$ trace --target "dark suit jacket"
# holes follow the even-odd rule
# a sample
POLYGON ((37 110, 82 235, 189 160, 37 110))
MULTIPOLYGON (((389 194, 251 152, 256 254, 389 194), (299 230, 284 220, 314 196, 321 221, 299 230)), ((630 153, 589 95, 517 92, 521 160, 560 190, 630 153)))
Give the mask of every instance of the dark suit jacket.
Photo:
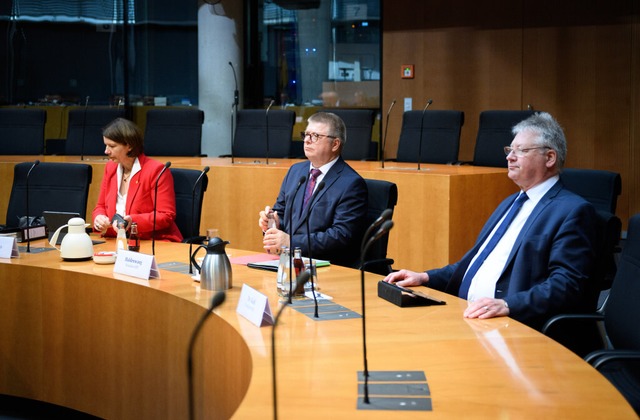
MULTIPOLYGON (((538 203, 524 225, 508 258, 505 268, 497 282, 495 297, 504 299, 509 304, 510 316, 535 328, 540 328, 547 319, 556 314, 595 309, 587 298, 590 279, 594 267, 596 232, 596 217, 594 208, 582 198, 569 191, 558 181, 538 203)), ((513 194, 501 203, 482 229, 475 245, 459 262, 439 269, 427 271, 429 278, 428 286, 457 295, 464 274, 471 260, 494 227, 515 200, 517 194, 513 194)))
MULTIPOLYGON (((133 221, 138 224, 139 235, 141 239, 151 239, 153 228, 153 215, 156 179, 164 166, 161 162, 149 158, 142 154, 138 158, 142 169, 131 178, 125 206, 126 214, 131 216, 133 221)), ((158 183, 158 188, 156 212, 156 240, 165 240, 177 242, 182 241, 182 236, 175 222, 176 212, 173 178, 170 171, 166 169, 158 183)), ((112 218, 116 211, 117 192, 119 187, 117 183, 117 164, 109 161, 105 166, 105 171, 100 190, 98 201, 93 212, 92 221, 98 215, 103 214, 112 218)), ((116 232, 110 227, 104 236, 115 236, 116 232)))
POLYGON ((360 243, 363 235, 368 202, 367 188, 364 179, 356 172, 340 157, 323 178, 324 188, 316 193, 307 209, 302 209, 303 199, 306 186, 306 181, 296 190, 300 180, 304 175, 308 183, 310 165, 308 161, 297 163, 290 168, 284 179, 276 202, 273 208, 277 212, 280 219, 280 228, 291 235, 292 247, 301 247, 303 255, 309 255, 307 231, 307 214, 309 214, 308 223, 311 234, 311 258, 330 260, 332 264, 355 267, 359 264, 360 243))

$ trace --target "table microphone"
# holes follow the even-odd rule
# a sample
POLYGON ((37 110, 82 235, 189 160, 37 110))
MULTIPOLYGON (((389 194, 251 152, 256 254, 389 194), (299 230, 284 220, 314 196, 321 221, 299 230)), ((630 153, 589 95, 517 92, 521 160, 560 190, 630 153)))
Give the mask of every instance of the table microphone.
POLYGON ((154 207, 153 205, 153 220, 152 243, 152 254, 155 255, 155 245, 156 223, 157 199, 158 187, 159 181, 161 177, 167 169, 171 166, 171 162, 167 161, 158 176, 155 182, 154 207))
MULTIPOLYGON (((281 307, 277 313, 273 324, 271 337, 272 339, 272 381, 274 420, 277 420, 277 392, 276 369, 276 357, 275 334, 275 329, 279 319, 283 311, 290 303, 289 301, 283 301, 281 307)), ((301 290, 304 290, 304 284, 310 279, 310 273, 306 271, 302 271, 297 278, 295 290, 291 291, 297 293, 301 290)))
POLYGON ((195 237, 199 236, 198 233, 194 236, 195 216, 195 193, 197 185, 200 183, 205 174, 207 174, 210 169, 210 166, 205 166, 193 185, 192 192, 192 197, 191 218, 190 222, 189 255, 189 274, 193 274, 193 266, 191 262, 192 247, 193 243, 195 237))
POLYGON ((423 110, 421 118, 420 133, 419 141, 418 160, 418 164, 417 168, 418 172, 420 170, 421 162, 421 154, 422 146, 423 134, 424 116, 426 111, 433 101, 432 99, 429 99, 426 104, 425 108, 423 110))
POLYGON ((361 260, 362 262, 360 267, 361 281, 361 294, 362 316, 363 353, 364 367, 363 373, 364 383, 364 397, 363 401, 365 404, 369 404, 368 382, 369 373, 368 368, 367 357, 366 334, 366 324, 365 301, 365 276, 364 271, 366 255, 370 247, 374 243, 390 231, 393 226, 393 220, 387 220, 382 223, 380 228, 373 237, 371 237, 361 249, 361 260))
POLYGON ((390 106, 386 115, 385 130, 385 131, 381 147, 381 159, 382 167, 384 170, 385 156, 385 149, 387 136, 389 121, 389 119, 391 111, 396 103, 396 99, 394 98, 390 106))
POLYGON ((84 151, 85 137, 86 125, 87 111, 89 99, 91 97, 87 96, 86 97, 83 115, 82 131, 81 144, 81 161, 85 160, 84 159, 84 151))
POLYGON ((224 291, 218 291, 213 297, 209 308, 203 315, 196 326, 191 336, 188 348, 188 357, 187 366, 189 386, 189 418, 194 420, 194 406, 193 383, 193 350, 196 338, 205 322, 212 313, 214 309, 220 305, 225 301, 226 295, 224 291))
POLYGON ((363 237, 361 244, 361 250, 363 250, 367 240, 373 231, 373 230, 377 228, 385 221, 391 218, 393 214, 393 210, 389 209, 384 209, 380 215, 368 228, 363 237))
POLYGON ((237 110, 239 102, 239 94, 237 78, 235 69, 231 61, 228 62, 232 70, 234 78, 235 86, 234 95, 234 99, 231 110, 231 163, 234 164, 234 155, 233 146, 235 142, 234 115, 237 116, 237 110))
POLYGON ((270 152, 269 137, 269 120, 268 115, 271 108, 275 101, 275 100, 272 99, 269 104, 267 108, 265 113, 266 133, 266 161, 267 167, 269 164, 269 156, 270 152))
POLYGON ((289 246, 290 250, 289 255, 289 290, 288 303, 292 303, 292 296, 291 292, 292 288, 293 255, 293 224, 292 220, 293 212, 293 207, 297 193, 300 188, 305 182, 307 180, 306 176, 301 176, 296 187, 293 195, 291 201, 289 208, 288 227, 290 234, 290 241, 289 246))
MULTIPOLYGON (((313 264, 311 248, 311 236, 309 224, 309 219, 312 205, 315 198, 325 185, 324 181, 321 181, 317 186, 312 196, 309 201, 307 208, 306 220, 307 240, 307 249, 309 261, 310 271, 313 270, 313 264)), ((317 298, 315 292, 315 285, 312 279, 311 285, 311 289, 314 300, 314 317, 317 318, 319 317, 318 312, 318 307, 317 298)))
POLYGON ((30 222, 29 217, 30 212, 29 205, 29 178, 32 171, 40 162, 39 160, 35 160, 30 168, 27 173, 25 183, 26 181, 26 222, 27 226, 25 232, 27 244, 27 252, 30 253, 30 222))

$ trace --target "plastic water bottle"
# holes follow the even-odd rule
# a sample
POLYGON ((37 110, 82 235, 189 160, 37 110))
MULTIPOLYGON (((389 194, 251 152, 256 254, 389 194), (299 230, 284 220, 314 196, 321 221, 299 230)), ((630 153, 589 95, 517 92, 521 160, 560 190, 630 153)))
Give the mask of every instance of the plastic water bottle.
POLYGON ((287 246, 282 246, 281 249, 279 262, 277 276, 277 294, 280 296, 288 296, 287 292, 289 287, 288 280, 290 261, 289 250, 287 246))
POLYGON ((118 228, 116 240, 116 252, 120 252, 122 250, 128 250, 128 246, 125 228, 123 223, 119 223, 118 228))

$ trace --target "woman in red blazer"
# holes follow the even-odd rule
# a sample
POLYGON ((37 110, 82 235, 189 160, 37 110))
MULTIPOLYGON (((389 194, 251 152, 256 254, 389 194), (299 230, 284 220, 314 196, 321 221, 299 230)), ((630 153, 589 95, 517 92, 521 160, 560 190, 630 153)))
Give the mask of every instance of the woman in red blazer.
MULTIPOLYGON (((162 163, 145 156, 143 152, 143 138, 141 130, 132 122, 122 118, 118 118, 107 125, 103 130, 103 138, 105 145, 105 153, 110 160, 106 165, 97 204, 93 212, 93 228, 105 236, 116 237, 117 224, 112 220, 116 213, 123 216, 130 227, 132 221, 137 223, 140 239, 151 239, 154 221, 154 204, 156 180, 164 167, 162 163)), ((158 181, 156 215, 156 240, 162 240, 178 242, 182 240, 182 236, 175 222, 176 212, 174 186, 171 171, 165 171, 158 181)))

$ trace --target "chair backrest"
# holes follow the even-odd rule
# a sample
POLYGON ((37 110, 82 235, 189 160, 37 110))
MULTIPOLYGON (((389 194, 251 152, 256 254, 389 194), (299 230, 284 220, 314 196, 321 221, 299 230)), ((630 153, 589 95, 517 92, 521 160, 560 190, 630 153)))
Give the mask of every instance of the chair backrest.
POLYGON ((627 237, 618 264, 617 272, 610 291, 604 314, 606 333, 615 349, 640 350, 640 312, 637 306, 640 299, 640 214, 636 214, 629 219, 627 237))
MULTIPOLYGON (((393 211, 398 199, 398 190, 396 184, 388 181, 371 179, 365 179, 368 190, 368 208, 366 220, 366 225, 369 226, 379 217, 384 210, 389 209, 393 211)), ((388 243, 388 236, 387 234, 372 245, 367 256, 367 260, 381 260, 386 259, 388 243)), ((373 272, 383 275, 389 274, 389 264, 381 263, 383 264, 373 264, 365 268, 366 271, 373 272)))
POLYGON ((68 127, 64 153, 67 155, 88 155, 95 156, 104 154, 105 146, 103 141, 102 130, 108 123, 119 117, 124 117, 125 113, 123 109, 112 107, 110 108, 98 108, 76 109, 70 110, 68 116, 68 127))
POLYGON ((39 109, 0 109, 0 155, 40 155, 44 154, 45 139, 44 138, 44 132, 46 120, 46 111, 39 109))
POLYGON ((464 112, 452 110, 431 110, 424 112, 416 110, 404 112, 401 131, 399 140, 396 160, 400 162, 418 162, 418 155, 420 155, 420 162, 441 164, 452 163, 458 160, 461 129, 464 123, 464 112), (419 145, 422 140, 422 146, 419 145))
POLYGON ((602 170, 570 168, 564 168, 559 176, 566 188, 581 196, 594 205, 597 210, 606 211, 615 214, 616 210, 618 197, 621 193, 621 177, 619 173, 610 171, 602 170))
POLYGON ((339 116, 345 123, 347 135, 347 140, 342 151, 342 157, 347 160, 360 160, 375 159, 375 147, 372 147, 372 131, 376 116, 376 111, 372 109, 348 109, 332 108, 321 110, 324 112, 330 112, 339 116))
POLYGON ((233 147, 234 157, 267 157, 267 139, 268 141, 268 157, 273 158, 285 158, 289 157, 296 115, 292 110, 271 109, 268 114, 263 109, 246 109, 237 111, 236 128, 233 147), (267 137, 267 117, 268 119, 268 140, 267 137))
MULTIPOLYGON (((86 212, 89 188, 92 180, 92 166, 85 164, 40 162, 32 171, 29 177, 29 216, 40 217, 43 211, 56 211, 75 212, 79 214, 86 220, 86 212)), ((29 170, 33 165, 32 161, 15 164, 13 184, 8 206, 6 223, 7 227, 18 227, 19 217, 26 216, 26 178, 29 170)))
POLYGON ((199 236, 201 218, 202 206, 204 195, 208 185, 208 175, 204 174, 197 186, 196 183, 202 172, 198 170, 175 168, 170 169, 173 178, 176 203, 176 223, 185 241, 192 237, 199 236), (194 192, 194 186, 196 187, 194 192))
POLYGON ((479 166, 502 167, 507 167, 507 161, 504 152, 504 146, 510 145, 514 137, 512 133, 512 128, 518 123, 531 116, 538 111, 528 110, 492 110, 480 112, 479 125, 476 141, 474 155, 473 164, 479 166))
POLYGON ((204 111, 193 108, 178 109, 170 108, 168 109, 150 109, 146 114, 146 121, 144 143, 145 154, 152 156, 201 156, 202 127, 204 120, 204 111))

